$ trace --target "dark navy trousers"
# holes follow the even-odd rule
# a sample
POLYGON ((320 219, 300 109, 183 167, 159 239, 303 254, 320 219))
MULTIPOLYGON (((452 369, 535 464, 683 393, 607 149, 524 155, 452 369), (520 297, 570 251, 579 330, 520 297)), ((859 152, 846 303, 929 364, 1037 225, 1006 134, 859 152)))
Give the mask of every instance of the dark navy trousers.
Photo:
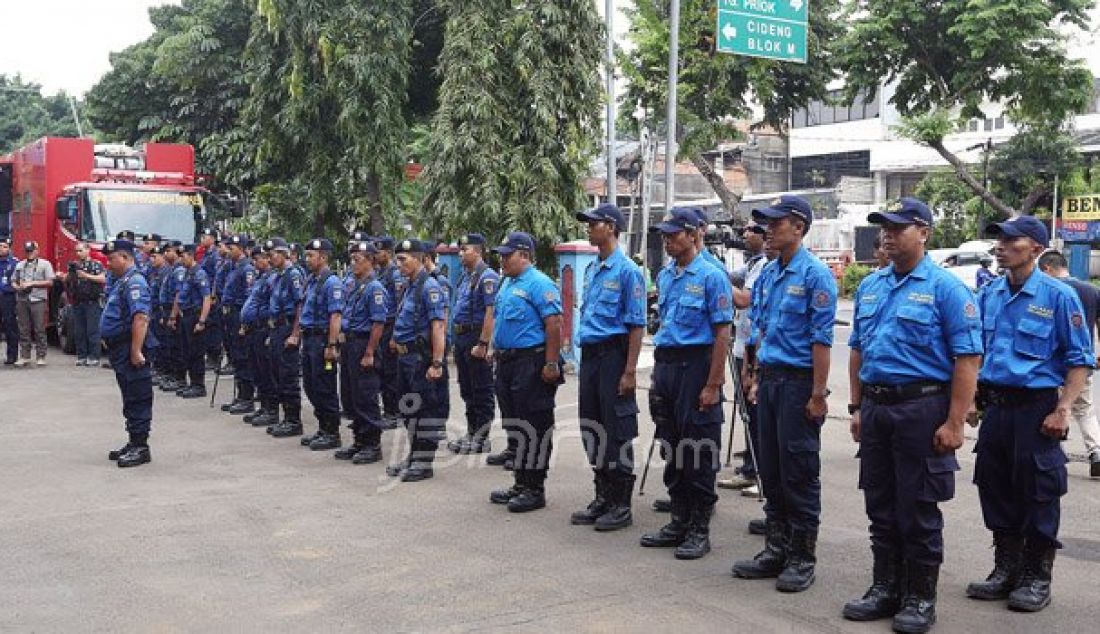
POLYGON ((305 393, 314 409, 315 415, 319 422, 320 429, 326 433, 338 433, 340 407, 337 391, 338 376, 337 371, 338 361, 325 361, 324 352, 326 341, 326 334, 311 334, 302 336, 302 352, 301 356, 303 385, 305 393))
POLYGON ((108 355, 122 398, 122 411, 125 421, 126 431, 131 434, 149 435, 151 426, 153 401, 152 371, 148 362, 141 368, 135 368, 130 361, 130 340, 126 337, 108 346, 108 355))
POLYGON ((976 458, 974 481, 978 488, 984 521, 989 530, 1024 537, 1028 540, 1059 548, 1060 499, 1068 490, 1066 459, 1060 441, 1040 433, 1042 422, 1055 408, 1058 396, 1056 390, 1047 390, 1028 402, 1012 406, 991 405, 985 411, 975 448, 976 458))
POLYGON ((445 360, 442 376, 439 380, 429 381, 426 375, 431 360, 416 351, 397 356, 398 368, 399 417, 403 420, 410 439, 410 454, 413 460, 431 460, 444 435, 445 425, 450 413, 447 364, 445 360))
POLYGON ((16 314, 16 293, 0 292, 0 335, 6 343, 6 360, 14 362, 17 358, 19 335, 18 324, 16 314))
POLYGON ((495 414, 496 403, 493 368, 491 363, 483 359, 474 358, 471 354, 479 339, 480 331, 456 335, 454 339, 454 357, 461 397, 466 408, 467 433, 481 437, 487 437, 495 414))
POLYGON ((627 476, 632 475, 634 466, 633 443, 638 434, 638 406, 634 392, 622 396, 618 395, 618 386, 626 365, 627 351, 627 341, 625 335, 621 340, 621 345, 601 348, 590 346, 582 347, 582 358, 579 381, 579 411, 582 439, 589 463, 594 470, 612 472, 627 476))
POLYGON ((205 355, 207 348, 208 333, 205 329, 197 333, 194 330, 201 312, 196 309, 183 312, 177 323, 178 331, 180 338, 183 361, 183 368, 189 376, 192 385, 205 386, 205 355))
POLYGON ((224 336, 227 342, 227 352, 234 369, 234 377, 241 385, 246 394, 251 391, 255 378, 254 368, 249 352, 248 335, 240 335, 240 307, 227 306, 222 315, 222 325, 224 329, 224 336))
MULTIPOLYGON (((711 355, 709 350, 704 350, 689 359, 670 362, 658 360, 654 366, 652 390, 665 404, 668 422, 656 426, 655 436, 661 443, 662 456, 666 459, 663 480, 671 498, 675 504, 711 506, 719 500, 715 490, 716 475, 719 469, 723 412, 720 404, 699 412, 699 396, 706 384, 710 369, 711 355)), ((665 417, 654 413, 655 420, 665 417)))
POLYGON ((756 465, 766 496, 764 508, 767 519, 788 525, 792 530, 813 531, 818 530, 821 507, 820 462, 820 422, 806 419, 805 408, 812 392, 812 379, 786 375, 770 375, 762 368, 758 391, 759 446, 756 465))
POLYGON ((301 393, 299 373, 301 367, 300 346, 287 347, 286 342, 292 328, 291 324, 287 323, 271 329, 269 337, 269 353, 275 390, 279 403, 285 406, 300 407, 301 401, 301 393))
POLYGON ((545 481, 552 458, 555 398, 560 383, 549 384, 542 380, 541 373, 545 363, 545 351, 537 350, 528 352, 498 354, 496 373, 496 391, 502 419, 502 424, 508 437, 508 446, 515 451, 514 473, 516 484, 541 487, 545 481))
POLYGON ((906 561, 938 566, 943 560, 943 519, 937 503, 953 499, 955 490, 955 472, 960 469, 955 454, 937 455, 933 449, 933 435, 947 417, 950 399, 949 394, 939 394, 895 404, 878 404, 865 396, 860 409, 861 426, 859 487, 863 490, 867 515, 869 519, 872 550, 886 554, 901 553, 906 561))
POLYGON ((272 368, 270 351, 268 345, 268 339, 270 332, 267 326, 250 326, 245 338, 248 350, 249 362, 253 370, 254 381, 257 392, 262 402, 277 400, 276 384, 272 368))
POLYGON ((381 376, 379 369, 379 358, 376 353, 374 366, 365 368, 360 364, 368 345, 369 335, 349 335, 341 351, 341 397, 344 402, 345 413, 351 416, 353 423, 353 432, 357 440, 363 439, 371 428, 381 430, 383 426, 380 404, 381 376))
POLYGON ((398 356, 396 352, 390 350, 389 345, 393 335, 394 321, 390 320, 385 323, 379 353, 381 366, 382 400, 384 413, 388 416, 399 416, 398 400, 400 396, 399 381, 398 356))

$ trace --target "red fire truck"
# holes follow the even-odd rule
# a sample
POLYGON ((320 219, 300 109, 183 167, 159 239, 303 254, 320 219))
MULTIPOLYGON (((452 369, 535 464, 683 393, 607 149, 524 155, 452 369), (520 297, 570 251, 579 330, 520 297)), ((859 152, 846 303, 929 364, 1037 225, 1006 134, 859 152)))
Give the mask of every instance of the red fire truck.
MULTIPOLYGON (((121 145, 96 145, 92 139, 45 137, 0 158, 0 233, 11 236, 14 252, 21 256, 23 242, 34 239, 56 270, 63 270, 74 257, 74 247, 78 241, 90 242, 94 259, 107 262, 101 252, 104 243, 122 230, 133 230, 138 236, 154 232, 166 239, 194 243, 212 205, 224 205, 196 182, 194 171, 194 150, 190 145, 150 143, 136 149, 121 145)), ((50 327, 65 349, 71 348, 65 295, 59 283, 51 294, 50 327)))

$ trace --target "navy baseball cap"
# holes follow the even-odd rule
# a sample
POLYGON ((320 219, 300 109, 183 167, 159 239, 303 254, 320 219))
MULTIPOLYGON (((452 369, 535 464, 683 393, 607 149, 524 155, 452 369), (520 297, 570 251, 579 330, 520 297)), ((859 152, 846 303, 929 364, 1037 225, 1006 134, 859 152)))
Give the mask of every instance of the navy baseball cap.
POLYGON ((477 233, 470 233, 459 238, 458 243, 460 246, 473 245, 486 245, 486 240, 483 234, 477 233))
POLYGON ((391 236, 385 235, 377 238, 374 243, 379 250, 386 250, 393 251, 397 241, 391 236))
POLYGON ((182 242, 178 240, 169 240, 164 243, 164 248, 169 248, 178 249, 182 247, 182 242))
POLYGON ((179 249, 181 253, 191 254, 193 255, 196 251, 197 245, 193 244, 183 244, 179 249))
POLYGON ((373 240, 372 235, 371 237, 367 231, 358 230, 351 233, 350 240, 356 242, 369 241, 373 240))
POLYGON ((536 248, 536 243, 534 239, 530 234, 523 232, 511 232, 507 236, 502 244, 492 249, 495 252, 501 255, 507 255, 519 250, 525 250, 529 252, 534 252, 536 248))
POLYGON ((298 243, 294 242, 290 242, 288 245, 289 251, 295 253, 300 254, 302 251, 302 246, 298 243))
POLYGON ((396 244, 394 248, 395 253, 425 253, 431 249, 431 245, 423 241, 416 239, 404 239, 396 244))
POLYGON ((315 238, 306 243, 305 248, 307 250, 332 252, 334 248, 332 242, 325 238, 321 237, 319 238, 315 238))
POLYGON ((621 210, 615 205, 611 203, 604 203, 595 208, 577 212, 574 216, 579 220, 585 222, 593 221, 600 222, 613 222, 619 230, 625 229, 626 222, 621 210))
POLYGON ((273 237, 264 242, 263 247, 265 251, 280 251, 289 252, 289 245, 286 240, 280 237, 273 237))
POLYGON ((148 233, 143 236, 142 240, 146 242, 159 242, 163 239, 159 234, 153 233, 148 233))
POLYGON ((907 197, 889 203, 884 211, 868 214, 868 222, 875 224, 891 224, 900 225, 915 224, 921 226, 933 226, 933 217, 931 211, 925 203, 915 198, 907 197))
POLYGON ((149 255, 162 255, 165 249, 160 246, 153 246, 149 251, 149 255))
POLYGON ((10 246, 11 244, 11 238, 7 236, 0 236, 0 244, 4 244, 10 246))
POLYGON ((350 254, 363 253, 370 255, 378 253, 377 247, 371 242, 367 240, 355 242, 351 243, 348 250, 350 254))
POLYGON ((762 225, 754 223, 751 223, 742 228, 742 234, 749 233, 755 233, 761 235, 766 235, 766 228, 762 225))
POLYGON ((787 217, 792 215, 804 221, 808 224, 812 223, 813 213, 809 202, 801 197, 793 195, 783 195, 771 201, 768 207, 752 210, 752 218, 763 225, 769 219, 777 219, 787 217))
POLYGON ((131 230, 121 230, 116 235, 116 240, 124 240, 131 241, 135 240, 135 232, 131 230))
POLYGON ((1046 247, 1049 243, 1049 231, 1043 222, 1033 216, 1024 215, 1012 218, 1004 222, 994 224, 988 227, 986 231, 987 235, 994 237, 1029 237, 1042 246, 1046 247))
POLYGON ((106 241, 103 251, 106 254, 110 254, 116 252, 123 252, 133 254, 135 248, 135 244, 133 241, 126 239, 118 239, 114 240, 106 241))
POLYGON ((267 256, 267 253, 261 245, 258 244, 251 247, 248 252, 251 257, 267 256))
POLYGON ((654 232, 659 231, 665 234, 673 234, 688 230, 694 231, 700 228, 701 224, 698 216, 692 208, 674 208, 669 216, 665 218, 662 222, 650 228, 650 232, 654 232))
POLYGON ((251 240, 247 234, 239 234, 231 236, 227 241, 227 244, 231 246, 239 246, 243 248, 248 246, 251 242, 251 240))
POLYGON ((219 239, 220 235, 218 230, 213 228, 207 228, 202 231, 202 236, 209 236, 219 239))

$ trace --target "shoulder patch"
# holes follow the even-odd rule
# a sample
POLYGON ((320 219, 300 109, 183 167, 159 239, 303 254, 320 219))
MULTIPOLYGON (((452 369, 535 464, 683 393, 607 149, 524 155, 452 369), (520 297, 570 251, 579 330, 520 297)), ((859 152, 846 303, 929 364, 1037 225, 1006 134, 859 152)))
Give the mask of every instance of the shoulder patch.
POLYGON ((493 294, 495 290, 496 286, 496 280, 492 278, 487 278, 482 281, 482 288, 484 293, 489 294, 493 294))
POLYGON ((718 297, 718 307, 721 309, 728 309, 730 306, 730 300, 729 295, 723 294, 718 297))
POLYGON ((819 290, 815 295, 814 302, 816 306, 823 308, 829 305, 830 298, 828 293, 823 290, 819 290))
POLYGON ((136 300, 140 298, 140 289, 138 288, 133 288, 130 293, 131 299, 132 299, 136 300))
POLYGON ((1084 324, 1084 318, 1081 312, 1074 312, 1071 316, 1071 322, 1074 328, 1083 328, 1084 324))
POLYGON ((434 303, 440 302, 441 298, 441 293, 437 290, 429 290, 429 300, 434 303))
POLYGON ((633 291, 633 297, 640 300, 643 296, 643 289, 641 284, 635 284, 633 291))
POLYGON ((556 291, 549 290, 544 293, 544 300, 547 302, 553 302, 557 300, 557 295, 556 291))
POLYGON ((978 316, 978 309, 974 302, 968 302, 964 305, 964 315, 969 319, 976 319, 978 316))

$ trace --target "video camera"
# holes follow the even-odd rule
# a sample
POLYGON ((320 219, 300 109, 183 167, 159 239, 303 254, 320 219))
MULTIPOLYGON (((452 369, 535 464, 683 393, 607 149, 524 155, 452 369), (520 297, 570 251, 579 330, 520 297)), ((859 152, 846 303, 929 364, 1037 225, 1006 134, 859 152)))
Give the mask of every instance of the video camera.
POLYGON ((744 250, 746 247, 742 235, 743 226, 730 220, 716 220, 708 224, 704 236, 704 244, 708 247, 715 247, 720 246, 726 249, 744 250))

